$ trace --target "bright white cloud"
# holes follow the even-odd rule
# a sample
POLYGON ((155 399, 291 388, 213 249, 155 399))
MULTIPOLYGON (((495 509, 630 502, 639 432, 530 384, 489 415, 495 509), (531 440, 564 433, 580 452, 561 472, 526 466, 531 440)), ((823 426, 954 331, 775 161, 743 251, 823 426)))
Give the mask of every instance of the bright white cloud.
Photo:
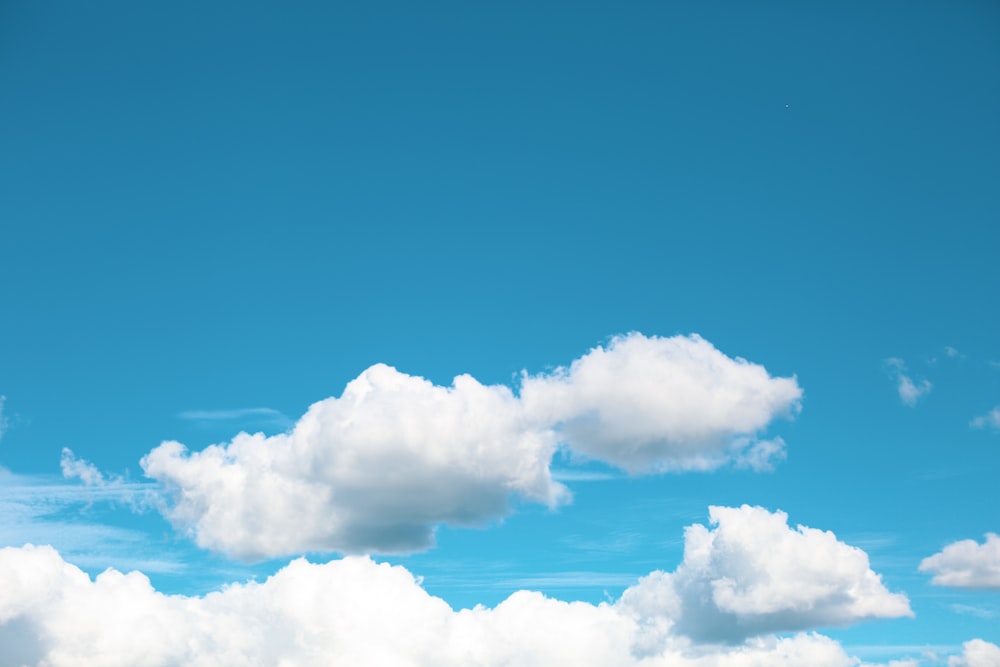
POLYGON ((629 602, 595 604, 558 601, 530 591, 517 592, 495 607, 453 611, 444 601, 428 594, 407 570, 356 556, 317 565, 299 558, 262 583, 235 584, 204 596, 168 596, 155 591, 142 573, 107 570, 93 580, 49 547, 0 548, 0 665, 99 667, 277 665, 304 667, 336 664, 466 667, 573 665, 579 667, 856 667, 860 662, 848 656, 835 640, 809 633, 780 638, 769 634, 733 644, 698 644, 683 636, 665 633, 653 651, 643 636, 661 620, 629 602))
POLYGON ((430 546, 435 524, 476 525, 504 517, 511 495, 554 506, 568 499, 568 489, 553 479, 549 468, 554 450, 561 442, 575 452, 636 472, 676 469, 711 469, 728 462, 762 471, 784 456, 783 440, 756 437, 776 417, 797 412, 802 392, 794 378, 772 378, 762 366, 727 357, 698 336, 661 338, 633 334, 616 338, 553 373, 523 377, 520 397, 503 385, 487 386, 464 374, 446 388, 379 363, 348 384, 341 397, 316 402, 289 432, 270 437, 242 433, 230 442, 190 453, 178 442, 165 442, 141 460, 145 473, 173 492, 172 502, 163 509, 169 518, 192 534, 199 545, 245 559, 330 550, 346 553, 407 552, 430 546))
POLYGON ((685 530, 684 560, 674 573, 654 572, 624 594, 623 604, 641 611, 645 617, 676 618, 670 630, 700 641, 735 641, 758 634, 792 631, 828 626, 843 626, 867 619, 913 616, 906 596, 889 592, 870 566, 866 552, 838 541, 833 533, 802 526, 792 529, 787 524, 787 514, 745 505, 739 508, 710 507, 711 530, 696 523, 685 530))
POLYGON ((997 406, 984 415, 975 418, 970 422, 970 426, 980 429, 987 428, 995 430, 1000 430, 1000 406, 997 406))
POLYGON ((948 667, 1000 667, 1000 646, 991 643, 980 639, 974 639, 963 644, 963 654, 959 656, 953 656, 948 659, 948 667))
POLYGON ((731 359, 699 336, 648 337, 635 333, 613 338, 607 347, 597 347, 568 366, 544 375, 524 378, 521 395, 528 411, 545 423, 557 424, 562 438, 572 450, 613 464, 631 472, 648 472, 675 469, 712 469, 749 452, 749 462, 760 467, 784 450, 778 439, 755 451, 756 435, 777 417, 793 415, 799 408, 802 391, 794 378, 772 378, 764 367, 739 358, 731 359))
POLYGON ((905 362, 898 358, 888 358, 885 362, 892 376, 897 383, 897 389, 900 399, 905 405, 914 406, 919 399, 931 391, 933 385, 927 380, 914 380, 909 374, 905 362))
POLYGON ((969 588, 1000 589, 1000 535, 987 533, 983 544, 979 544, 973 540, 964 540, 950 544, 940 552, 924 559, 919 566, 919 571, 933 573, 932 584, 936 585, 969 588))
POLYGON ((189 454, 180 443, 166 442, 146 455, 141 463, 146 475, 176 490, 176 503, 167 510, 168 516, 181 526, 190 526, 199 545, 248 559, 305 551, 334 550, 345 552, 403 552, 429 547, 435 523, 479 524, 505 515, 510 494, 556 506, 569 492, 550 477, 549 464, 556 443, 551 433, 526 422, 518 400, 507 386, 484 386, 468 375, 456 377, 451 387, 443 387, 383 365, 375 365, 348 384, 342 396, 314 403, 290 433, 273 436, 239 434, 232 442, 189 454))

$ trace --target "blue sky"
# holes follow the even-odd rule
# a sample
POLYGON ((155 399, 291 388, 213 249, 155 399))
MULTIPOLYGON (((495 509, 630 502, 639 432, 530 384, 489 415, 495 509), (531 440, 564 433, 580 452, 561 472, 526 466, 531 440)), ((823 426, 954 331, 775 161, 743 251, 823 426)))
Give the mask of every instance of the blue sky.
MULTIPOLYGON (((780 638, 815 629, 867 662, 901 659, 982 666, 962 642, 1000 642, 1000 578, 937 586, 921 561, 962 540, 975 540, 988 560, 986 534, 999 532, 1000 415, 1000 321, 997 314, 1000 189, 1000 6, 971 2, 724 3, 368 4, 363 7, 245 3, 4 3, 0 10, 0 373, 1 545, 47 544, 94 577, 108 567, 145 572, 158 592, 198 597, 232 582, 263 581, 304 552, 314 564, 341 558, 344 543, 294 542, 248 564, 227 532, 210 548, 191 537, 203 514, 177 518, 179 472, 147 477, 140 460, 169 440, 197 452, 246 432, 283 437, 316 402, 335 397, 376 363, 448 388, 463 373, 487 387, 508 386, 515 415, 498 427, 513 438, 555 437, 541 466, 573 496, 551 503, 519 476, 504 510, 469 510, 474 528, 431 512, 434 545, 372 557, 404 567, 453 608, 494 607, 522 588, 565 601, 613 602, 650 571, 674 572, 684 558, 685 526, 709 525, 709 506, 760 506, 863 550, 888 592, 906 594, 912 613, 774 629, 780 638), (743 429, 698 407, 671 412, 688 393, 643 370, 666 342, 703 340, 735 368, 739 357, 767 371, 740 391, 753 401, 789 377, 802 392, 758 409, 763 423, 743 429), (608 392, 529 400, 521 391, 530 378, 559 387, 559 370, 631 332, 654 351, 632 347, 636 368, 609 377, 608 392), (724 437, 785 443, 771 470, 753 470, 731 448, 712 470, 677 470, 674 446, 719 448, 724 437), (618 427, 678 429, 671 414, 700 436, 649 435, 658 463, 629 471, 618 427), (635 417, 608 416, 609 443, 595 444, 569 405, 600 411, 618 395, 654 406, 635 417)), ((367 526, 378 511, 371 485, 395 508, 395 477, 367 467, 357 490, 367 526)), ((452 440, 427 427, 445 456, 435 489, 447 487, 474 438, 464 426, 452 440)), ((454 493, 488 502, 489 492, 458 477, 454 493)), ((496 406, 454 417, 467 426, 498 415, 496 406)), ((331 483, 319 467, 291 480, 331 483)), ((389 403, 385 409, 418 412, 415 402, 389 403)), ((318 436, 317 452, 341 446, 318 436)))

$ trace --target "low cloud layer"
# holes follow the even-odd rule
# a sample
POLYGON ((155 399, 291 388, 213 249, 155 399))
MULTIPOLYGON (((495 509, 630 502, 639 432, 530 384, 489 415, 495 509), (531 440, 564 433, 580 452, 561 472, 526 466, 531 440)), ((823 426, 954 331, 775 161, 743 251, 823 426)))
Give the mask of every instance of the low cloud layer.
POLYGON ((551 478, 550 463, 556 447, 636 473, 715 468, 728 463, 760 470, 768 468, 785 454, 781 438, 759 439, 759 434, 777 417, 794 415, 803 394, 794 378, 774 378, 761 366, 728 357, 699 336, 647 337, 636 333, 621 337, 550 373, 523 377, 520 395, 505 385, 483 385, 469 375, 457 376, 451 386, 440 386, 379 363, 349 383, 341 396, 316 402, 288 433, 268 437, 241 433, 230 442, 191 453, 178 442, 165 442, 142 458, 143 471, 170 491, 171 501, 162 509, 174 523, 191 534, 199 545, 247 560, 314 551, 353 553, 404 553, 429 547, 435 525, 482 525, 506 515, 511 496, 552 506, 568 501, 569 490, 551 478))
POLYGON ((851 667, 859 665, 838 643, 821 635, 803 632, 782 638, 771 633, 791 627, 774 616, 801 612, 808 622, 791 622, 794 630, 909 613, 905 598, 888 593, 867 566, 867 559, 826 533, 786 526, 784 515, 748 507, 711 509, 715 529, 693 526, 686 532, 685 560, 675 573, 651 573, 615 603, 562 602, 528 590, 515 593, 493 609, 483 607, 454 611, 444 601, 428 594, 407 570, 356 556, 321 564, 296 559, 263 583, 235 584, 201 597, 167 596, 154 590, 145 575, 108 570, 93 580, 48 547, 0 548, 0 666, 97 667, 136 666, 308 665, 546 666, 554 665, 644 667, 851 667), (727 637, 728 643, 706 640, 721 635, 717 630, 694 631, 696 625, 730 624, 718 614, 703 615, 691 596, 701 582, 707 583, 717 610, 756 630, 727 637), (788 554, 774 562, 760 562, 761 547, 746 544, 749 535, 768 523, 764 536, 752 540, 777 539, 774 549, 788 554), (795 562, 813 549, 821 551, 804 569, 795 562), (835 576, 821 571, 819 563, 832 556, 835 576))
POLYGON ((983 543, 979 544, 973 540, 964 540, 950 544, 940 552, 924 559, 919 566, 919 571, 933 574, 932 584, 943 586, 983 589, 1000 589, 1000 536, 988 532, 983 543))

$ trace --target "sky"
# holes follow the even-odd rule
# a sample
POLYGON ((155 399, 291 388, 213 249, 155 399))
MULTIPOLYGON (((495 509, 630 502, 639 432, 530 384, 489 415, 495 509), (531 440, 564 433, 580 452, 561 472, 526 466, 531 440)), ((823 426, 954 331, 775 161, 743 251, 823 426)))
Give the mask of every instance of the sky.
POLYGON ((0 667, 83 665, 574 665, 997 667, 1000 663, 1000 314, 1000 161, 1000 5, 986 0, 809 3, 775 2, 493 3, 7 2, 0 10, 0 667))

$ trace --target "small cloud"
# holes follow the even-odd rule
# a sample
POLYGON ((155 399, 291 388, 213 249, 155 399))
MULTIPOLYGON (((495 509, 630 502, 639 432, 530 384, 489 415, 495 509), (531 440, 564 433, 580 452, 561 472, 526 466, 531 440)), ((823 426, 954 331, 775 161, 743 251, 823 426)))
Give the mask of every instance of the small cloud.
POLYGON ((988 532, 982 545, 970 539, 959 541, 946 546, 941 552, 926 558, 919 564, 919 571, 933 574, 932 585, 977 589, 1000 589, 1000 536, 988 532))
POLYGON ((104 486, 107 482, 104 476, 95 465, 85 460, 77 458, 69 448, 63 448, 60 461, 60 467, 64 478, 69 479, 78 479, 86 486, 104 486))
POLYGON ((902 359, 893 357, 884 360, 890 375, 897 383, 897 389, 901 402, 908 406, 914 406, 919 398, 929 393, 933 385, 926 379, 916 380, 906 373, 909 372, 905 363, 902 359))
POLYGON ((983 429, 988 428, 994 430, 1000 430, 1000 406, 997 406, 984 415, 977 417, 970 421, 970 427, 978 429, 983 429))
POLYGON ((965 355, 961 353, 955 348, 951 346, 945 346, 944 348, 947 358, 958 358, 960 359, 965 358, 965 355))

